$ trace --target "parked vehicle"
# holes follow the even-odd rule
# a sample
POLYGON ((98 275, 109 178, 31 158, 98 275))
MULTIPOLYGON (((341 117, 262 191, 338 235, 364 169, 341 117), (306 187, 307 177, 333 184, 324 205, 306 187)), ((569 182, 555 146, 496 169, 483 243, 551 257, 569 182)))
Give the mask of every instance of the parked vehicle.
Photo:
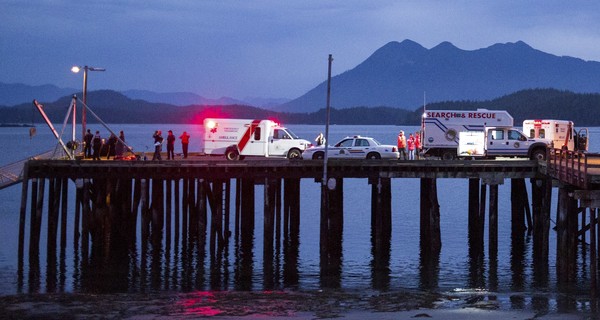
MULTIPOLYGON (((360 136, 353 136, 344 138, 333 146, 327 146, 327 152, 328 158, 355 159, 399 159, 399 153, 397 147, 392 145, 383 145, 373 138, 360 136)), ((317 146, 306 149, 302 155, 303 159, 323 159, 325 154, 325 146, 317 146)))
POLYGON ((546 149, 550 144, 550 140, 538 138, 529 138, 518 129, 513 127, 514 122, 513 118, 507 111, 497 110, 477 109, 476 111, 456 110, 429 110, 424 114, 422 123, 423 145, 423 152, 425 156, 436 156, 446 160, 450 160, 456 157, 480 157, 491 158, 503 156, 518 157, 525 157, 543 160, 546 156, 546 149), (462 137, 468 138, 461 145, 461 132, 474 133, 469 135, 464 133, 462 137))
POLYGON ((286 157, 290 159, 300 158, 304 150, 310 145, 309 141, 300 138, 289 129, 281 126, 277 123, 271 120, 228 119, 207 118, 204 121, 205 132, 204 137, 204 152, 208 155, 224 155, 229 160, 240 160, 247 156, 274 157, 286 157))
POLYGON ((459 133, 459 137, 458 158, 477 158, 514 157, 526 157, 535 160, 546 160, 546 150, 552 141, 545 139, 529 139, 520 131, 515 128, 497 127, 487 127, 482 131, 465 131, 459 133))
POLYGON ((530 138, 543 138, 551 140, 554 148, 564 148, 570 151, 588 151, 588 138, 589 136, 587 128, 583 128, 578 131, 576 131, 573 121, 563 120, 539 119, 533 120, 525 120, 523 123, 523 132, 530 138))
POLYGON ((459 132, 467 131, 478 131, 482 132, 486 126, 503 127, 513 127, 514 119, 507 111, 497 110, 477 109, 476 111, 460 110, 429 110, 423 115, 421 132, 423 153, 426 157, 431 156, 439 157, 445 160, 451 160, 457 156, 457 150, 459 143, 459 132))

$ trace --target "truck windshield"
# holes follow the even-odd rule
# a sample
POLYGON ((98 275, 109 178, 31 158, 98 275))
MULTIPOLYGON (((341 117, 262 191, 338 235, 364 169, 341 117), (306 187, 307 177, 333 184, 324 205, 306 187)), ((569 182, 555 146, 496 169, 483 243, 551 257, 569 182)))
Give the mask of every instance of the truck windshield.
POLYGON ((287 128, 283 131, 286 131, 291 138, 292 136, 292 139, 299 139, 299 137, 295 134, 288 128, 287 128))

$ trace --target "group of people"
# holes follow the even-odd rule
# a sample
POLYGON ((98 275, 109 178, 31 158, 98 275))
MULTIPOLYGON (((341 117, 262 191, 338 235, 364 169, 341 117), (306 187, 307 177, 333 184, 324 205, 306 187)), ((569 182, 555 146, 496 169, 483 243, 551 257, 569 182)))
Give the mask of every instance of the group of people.
POLYGON ((411 133, 407 139, 403 133, 405 132, 401 130, 398 135, 397 142, 398 150, 400 154, 400 159, 405 160, 412 160, 419 159, 420 150, 422 149, 420 133, 419 132, 411 133), (408 154, 406 153, 408 149, 408 154))
MULTIPOLYGON (((156 130, 153 135, 155 148, 154 153, 152 160, 162 160, 161 151, 162 153, 162 146, 164 139, 162 136, 162 130, 156 130)), ((174 147, 176 138, 170 129, 167 136, 167 160, 175 160, 174 147)), ((185 131, 179 136, 181 140, 183 156, 184 159, 187 159, 188 155, 188 151, 190 135, 185 131)))
POLYGON ((111 133, 110 137, 106 140, 102 138, 98 129, 93 135, 90 129, 88 129, 84 137, 84 154, 85 158, 92 158, 92 160, 100 160, 100 156, 105 150, 107 161, 111 156, 115 159, 121 159, 123 156, 126 148, 124 132, 121 130, 118 138, 114 133, 111 133), (107 148, 103 151, 103 146, 107 148))

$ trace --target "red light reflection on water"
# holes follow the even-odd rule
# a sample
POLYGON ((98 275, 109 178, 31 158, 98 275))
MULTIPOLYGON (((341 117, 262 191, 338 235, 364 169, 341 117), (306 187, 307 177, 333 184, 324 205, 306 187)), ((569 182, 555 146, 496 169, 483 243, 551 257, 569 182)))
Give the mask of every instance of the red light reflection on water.
POLYGON ((232 316, 253 315, 253 317, 266 317, 286 315, 288 316, 294 314, 292 301, 288 299, 284 291, 265 290, 258 292, 245 292, 213 291, 200 291, 184 295, 175 305, 176 309, 180 311, 182 315, 201 317, 222 316, 227 315, 232 316))
POLYGON ((222 310, 213 307, 206 304, 213 304, 217 303, 217 300, 212 292, 203 291, 201 292, 195 292, 191 298, 187 298, 181 301, 177 302, 177 305, 183 308, 183 313, 186 315, 214 316, 222 313, 222 310))

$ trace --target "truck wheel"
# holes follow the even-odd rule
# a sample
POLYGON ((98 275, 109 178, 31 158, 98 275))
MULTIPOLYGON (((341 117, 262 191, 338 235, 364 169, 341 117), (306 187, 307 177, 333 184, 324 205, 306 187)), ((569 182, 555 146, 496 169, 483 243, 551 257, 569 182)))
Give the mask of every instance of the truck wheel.
POLYGON ((318 152, 314 154, 313 153, 312 159, 316 160, 320 160, 324 159, 324 153, 322 152, 318 152))
POLYGON ((288 153, 288 159, 299 159, 301 158, 301 154, 300 150, 296 149, 290 149, 288 153))
POLYGON ((373 153, 369 153, 366 158, 370 160, 372 160, 381 159, 381 158, 380 154, 376 153, 377 152, 371 152, 373 153))
POLYGON ((441 159, 444 160, 453 160, 455 156, 452 151, 444 151, 441 156, 441 159))
POLYGON ((235 161, 240 160, 240 156, 239 153, 236 149, 232 148, 231 148, 227 150, 225 154, 226 159, 230 161, 235 161))
POLYGON ((546 151, 543 149, 536 149, 532 152, 531 157, 532 160, 545 161, 546 159, 546 151))

